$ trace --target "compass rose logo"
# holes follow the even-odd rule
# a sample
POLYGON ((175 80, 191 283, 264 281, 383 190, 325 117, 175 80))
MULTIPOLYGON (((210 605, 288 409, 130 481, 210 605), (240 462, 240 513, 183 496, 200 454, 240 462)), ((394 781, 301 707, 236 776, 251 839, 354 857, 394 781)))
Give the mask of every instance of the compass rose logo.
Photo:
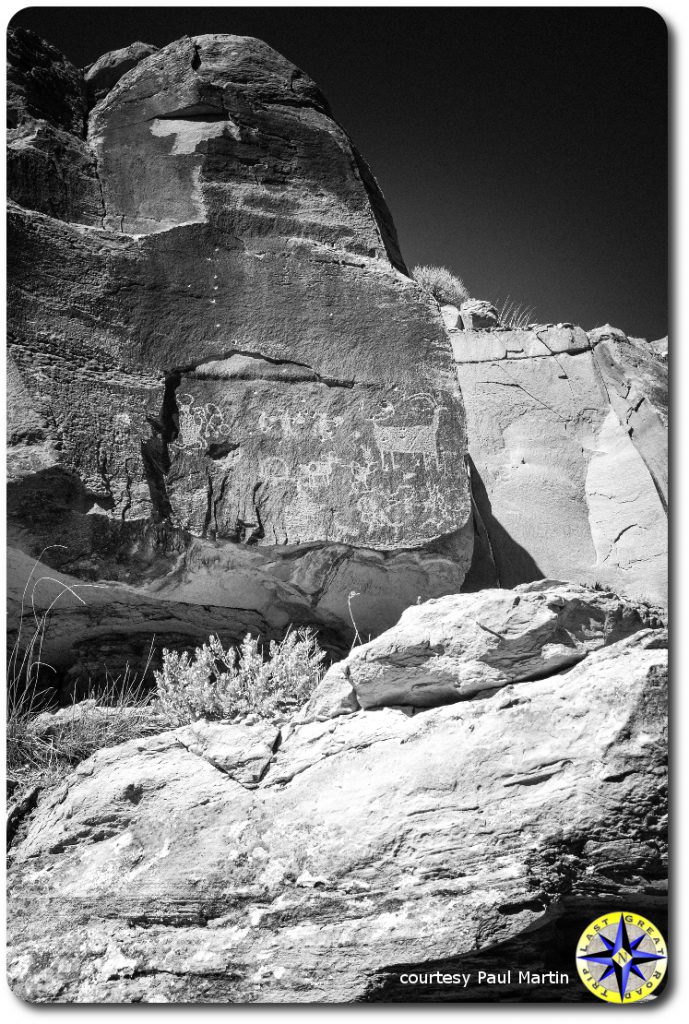
POLYGON ((663 936, 648 918, 633 913, 616 911, 598 918, 585 929, 577 946, 577 968, 581 980, 594 995, 608 1003, 631 1003, 647 998, 658 986, 665 975, 667 964, 667 948, 663 936))

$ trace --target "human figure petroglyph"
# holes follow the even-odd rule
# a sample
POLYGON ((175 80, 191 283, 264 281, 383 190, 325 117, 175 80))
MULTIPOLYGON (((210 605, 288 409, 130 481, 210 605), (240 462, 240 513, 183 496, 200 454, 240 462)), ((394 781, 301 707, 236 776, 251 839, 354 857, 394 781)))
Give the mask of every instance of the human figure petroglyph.
POLYGON ((365 462, 361 463, 350 462, 350 468, 354 482, 363 490, 370 490, 369 481, 369 477, 379 469, 378 462, 373 457, 372 447, 368 446, 362 446, 361 451, 365 462))
POLYGON ((221 409, 216 405, 211 403, 193 408, 194 396, 187 394, 178 395, 177 403, 179 414, 179 434, 174 446, 186 451, 203 449, 212 437, 216 437, 220 434, 229 432, 230 428, 221 409))
POLYGON ((381 422, 380 417, 372 417, 374 436, 378 448, 380 452, 382 469, 386 468, 386 456, 388 457, 392 470, 396 469, 395 455, 420 455, 423 461, 424 469, 428 470, 430 460, 434 462, 436 469, 439 469, 439 458, 437 439, 441 413, 445 407, 434 404, 433 416, 430 424, 391 425, 386 421, 395 414, 394 406, 389 402, 384 409, 385 422, 381 422))
POLYGON ((331 440, 334 436, 334 431, 341 425, 344 420, 344 416, 337 416, 329 417, 324 411, 316 413, 314 425, 315 432, 321 440, 331 440))

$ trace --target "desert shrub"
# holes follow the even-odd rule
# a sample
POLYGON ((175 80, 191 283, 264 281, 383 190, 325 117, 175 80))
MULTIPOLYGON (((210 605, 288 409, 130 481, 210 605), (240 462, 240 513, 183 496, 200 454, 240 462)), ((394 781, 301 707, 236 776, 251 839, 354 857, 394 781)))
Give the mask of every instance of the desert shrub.
POLYGON ((155 673, 157 689, 154 705, 156 711, 172 725, 182 725, 201 718, 225 720, 252 714, 265 719, 292 712, 305 703, 322 677, 325 653, 319 649, 312 630, 300 629, 288 633, 281 642, 271 641, 265 659, 260 641, 247 633, 239 648, 230 648, 226 651, 217 637, 211 636, 208 643, 191 653, 163 650, 163 670, 155 673))
POLYGON ((534 308, 517 302, 511 301, 509 297, 498 307, 499 324, 503 327, 515 330, 525 330, 533 320, 534 312, 534 308))
POLYGON ((462 280, 444 267, 422 266, 415 266, 412 272, 413 277, 422 288, 431 295, 441 304, 452 304, 458 307, 470 297, 468 292, 462 280))

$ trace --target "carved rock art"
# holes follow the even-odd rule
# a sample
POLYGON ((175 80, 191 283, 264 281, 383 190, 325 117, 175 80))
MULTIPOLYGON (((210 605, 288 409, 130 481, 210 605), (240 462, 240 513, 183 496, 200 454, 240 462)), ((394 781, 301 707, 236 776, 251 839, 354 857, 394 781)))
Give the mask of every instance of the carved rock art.
POLYGON ((437 471, 440 467, 438 448, 438 432, 442 407, 435 406, 432 420, 430 424, 391 425, 387 417, 394 417, 395 409, 391 404, 387 407, 385 420, 373 417, 373 432, 375 441, 380 453, 382 467, 386 470, 386 456, 388 460, 388 468, 396 469, 395 455, 410 455, 421 456, 426 471, 432 461, 437 471))
POLYGON ((183 394, 178 397, 179 421, 179 434, 174 446, 185 451, 192 451, 204 449, 209 442, 218 437, 229 434, 230 428, 223 412, 217 405, 210 403, 194 408, 194 396, 187 394, 183 394))

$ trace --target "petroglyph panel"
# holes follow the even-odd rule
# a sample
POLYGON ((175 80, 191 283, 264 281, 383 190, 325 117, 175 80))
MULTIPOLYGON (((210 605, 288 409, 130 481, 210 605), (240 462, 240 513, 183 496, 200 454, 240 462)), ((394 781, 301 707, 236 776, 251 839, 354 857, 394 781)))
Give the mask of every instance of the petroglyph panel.
POLYGON ((432 395, 395 393, 391 398, 369 390, 357 395, 307 382, 292 385, 277 403, 270 381, 213 380, 187 378, 178 389, 179 435, 171 446, 170 498, 178 523, 192 531, 271 545, 329 540, 386 548, 399 544, 413 526, 422 542, 453 530, 463 517, 462 496, 446 493, 442 483, 443 428, 457 432, 447 407, 432 395), (189 500, 190 487, 197 498, 189 500))

